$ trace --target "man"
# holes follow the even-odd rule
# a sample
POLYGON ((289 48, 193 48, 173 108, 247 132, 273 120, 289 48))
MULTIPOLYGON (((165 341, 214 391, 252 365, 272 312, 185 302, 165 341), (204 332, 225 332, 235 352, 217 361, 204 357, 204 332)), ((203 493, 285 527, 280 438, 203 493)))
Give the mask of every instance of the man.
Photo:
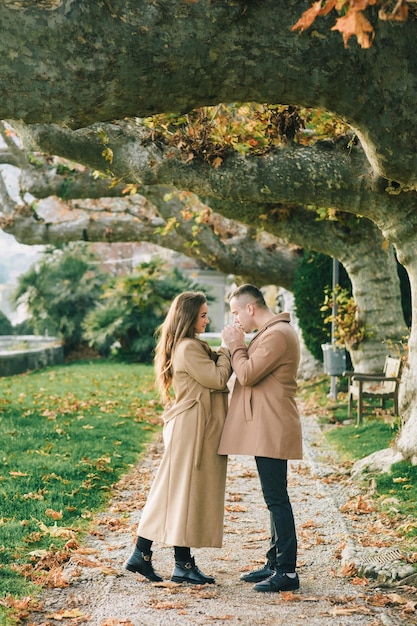
POLYGON ((290 318, 288 313, 274 314, 267 306, 260 290, 254 286, 246 284, 237 288, 230 296, 230 305, 234 320, 234 326, 226 326, 222 333, 223 341, 230 351, 236 380, 218 451, 221 455, 254 455, 266 504, 270 512, 271 524, 271 546, 267 553, 267 562, 262 568, 241 576, 242 581, 258 583, 253 588, 260 592, 275 592, 299 589, 299 579, 296 571, 297 541, 293 514, 287 490, 287 460, 302 458, 302 437, 300 419, 295 400, 297 371, 299 362, 299 342, 296 332, 289 324, 290 318), (247 347, 244 333, 259 330, 247 347))

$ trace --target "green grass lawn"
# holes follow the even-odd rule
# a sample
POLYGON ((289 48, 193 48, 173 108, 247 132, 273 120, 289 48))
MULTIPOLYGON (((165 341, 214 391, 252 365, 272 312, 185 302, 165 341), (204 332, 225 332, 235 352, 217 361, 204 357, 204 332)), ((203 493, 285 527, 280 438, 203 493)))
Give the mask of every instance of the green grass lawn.
MULTIPOLYGON (((394 416, 390 410, 392 404, 388 405, 387 410, 382 411, 378 403, 369 401, 363 423, 359 427, 355 423, 355 419, 348 420, 347 401, 346 392, 347 388, 346 381, 339 379, 340 391, 337 400, 328 397, 329 391, 329 377, 323 376, 301 384, 299 395, 307 411, 315 413, 326 430, 325 437, 337 451, 341 462, 354 462, 380 450, 390 447, 397 436, 400 423, 398 416, 394 416)), ((410 551, 416 551, 415 540, 417 536, 417 466, 404 461, 393 465, 389 473, 373 473, 372 476, 364 475, 364 483, 372 477, 372 497, 380 510, 392 516, 394 526, 399 528, 399 533, 410 540, 410 551)))
MULTIPOLYGON (((0 626, 12 626, 18 622, 19 614, 13 607, 14 599, 36 594, 38 589, 49 584, 49 575, 69 558, 96 512, 106 507, 112 486, 138 459, 146 443, 159 428, 161 410, 153 385, 153 367, 98 360, 63 365, 28 374, 0 379, 0 626)), ((376 409, 365 416, 363 425, 359 427, 347 420, 347 404, 342 381, 337 401, 329 398, 329 377, 324 376, 300 385, 299 394, 305 410, 317 414, 323 425, 333 425, 327 433, 328 440, 339 452, 341 461, 353 461, 388 446, 396 434, 398 423, 376 409)), ((395 499, 397 514, 407 521, 405 531, 410 538, 416 534, 417 468, 405 463, 394 465, 391 473, 374 477, 376 489, 373 497, 383 506, 384 501, 395 499)))
MULTIPOLYGON (((153 367, 98 360, 59 366, 28 374, 0 379, 0 598, 7 596, 21 597, 36 591, 36 585, 43 585, 48 575, 47 568, 38 567, 40 561, 53 553, 64 559, 74 537, 78 538, 86 528, 93 513, 103 508, 108 500, 111 485, 137 461, 145 444, 159 427, 161 407, 158 403, 153 385, 153 367)), ((0 605, 0 624, 6 623, 6 609, 0 605)))

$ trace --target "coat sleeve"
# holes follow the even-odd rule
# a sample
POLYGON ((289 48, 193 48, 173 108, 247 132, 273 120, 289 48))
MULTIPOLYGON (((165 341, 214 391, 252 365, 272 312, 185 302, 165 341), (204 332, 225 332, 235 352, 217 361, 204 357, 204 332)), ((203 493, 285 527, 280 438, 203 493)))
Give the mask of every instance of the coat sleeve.
POLYGON ((254 386, 276 369, 280 364, 284 355, 287 350, 287 343, 284 333, 274 331, 265 335, 259 339, 253 351, 249 356, 247 346, 238 345, 232 352, 232 365, 237 378, 242 386, 254 386))
POLYGON ((219 348, 217 362, 214 362, 205 351, 203 347, 194 341, 184 341, 183 352, 183 369, 194 379, 204 387, 215 390, 224 390, 232 372, 230 360, 229 352, 223 348, 219 348))

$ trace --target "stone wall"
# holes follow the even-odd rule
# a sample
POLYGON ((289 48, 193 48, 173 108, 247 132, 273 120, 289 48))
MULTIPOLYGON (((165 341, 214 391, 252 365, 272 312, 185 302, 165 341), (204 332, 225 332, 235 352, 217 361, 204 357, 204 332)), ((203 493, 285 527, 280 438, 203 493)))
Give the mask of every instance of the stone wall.
POLYGON ((40 369, 52 365, 62 363, 64 358, 64 353, 62 344, 54 337, 30 336, 0 336, 0 376, 4 377, 23 373, 27 371, 40 369))

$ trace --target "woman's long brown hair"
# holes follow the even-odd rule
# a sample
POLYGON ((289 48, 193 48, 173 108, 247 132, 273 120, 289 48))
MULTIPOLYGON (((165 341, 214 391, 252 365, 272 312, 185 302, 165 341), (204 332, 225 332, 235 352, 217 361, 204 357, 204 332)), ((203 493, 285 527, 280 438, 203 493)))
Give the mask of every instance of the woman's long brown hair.
MULTIPOLYGON (((180 294, 175 298, 170 307, 167 315, 162 325, 157 329, 156 334, 158 338, 155 354, 155 367, 156 379, 161 397, 162 401, 167 404, 170 400, 170 396, 169 391, 172 384, 172 359, 175 349, 180 341, 185 338, 196 338, 195 325, 201 306, 207 302, 206 296, 201 292, 197 292, 187 291, 180 294)), ((205 342, 201 342, 204 346, 211 358, 213 358, 213 354, 209 346, 205 342)))

